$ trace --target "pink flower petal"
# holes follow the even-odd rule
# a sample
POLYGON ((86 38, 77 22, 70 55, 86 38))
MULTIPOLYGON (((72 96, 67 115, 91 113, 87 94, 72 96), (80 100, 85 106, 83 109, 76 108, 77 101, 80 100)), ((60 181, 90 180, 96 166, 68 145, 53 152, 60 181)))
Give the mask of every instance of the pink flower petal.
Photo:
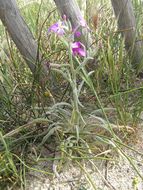
POLYGON ((88 26, 87 25, 86 22, 82 17, 80 20, 80 25, 84 27, 88 26))
POLYGON ((86 53, 84 45, 80 42, 75 42, 71 44, 72 50, 73 55, 76 56, 77 55, 85 57, 86 55, 86 53))
POLYGON ((73 42, 75 43, 71 43, 73 44, 71 45, 73 49, 75 48, 79 48, 80 46, 80 42, 73 42))
POLYGON ((79 50, 78 48, 78 54, 81 56, 85 57, 86 55, 86 54, 85 50, 80 48, 79 50))

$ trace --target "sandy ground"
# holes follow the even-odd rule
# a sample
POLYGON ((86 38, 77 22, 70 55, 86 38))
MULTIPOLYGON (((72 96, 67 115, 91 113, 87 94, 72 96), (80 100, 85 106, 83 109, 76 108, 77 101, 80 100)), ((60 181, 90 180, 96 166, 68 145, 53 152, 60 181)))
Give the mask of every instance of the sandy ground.
MULTIPOLYGON (((70 162, 66 164, 60 173, 55 172, 55 176, 51 178, 44 174, 40 174, 36 172, 31 171, 27 181, 27 186, 26 190, 95 190, 93 189, 102 190, 143 190, 143 182, 133 167, 125 157, 120 154, 116 154, 113 158, 117 161, 93 161, 93 164, 88 161, 81 164, 85 170, 84 172, 76 165, 70 162)), ((126 148, 124 148, 124 152, 131 158, 140 173, 143 177, 143 156, 137 153, 126 148)), ((136 141, 137 142, 130 146, 139 152, 143 153, 143 126, 140 126, 138 132, 136 141)), ((37 166, 40 169, 49 166, 49 162, 44 162, 37 166)), ((58 163, 55 163, 50 166, 55 170, 56 164, 58 163)))

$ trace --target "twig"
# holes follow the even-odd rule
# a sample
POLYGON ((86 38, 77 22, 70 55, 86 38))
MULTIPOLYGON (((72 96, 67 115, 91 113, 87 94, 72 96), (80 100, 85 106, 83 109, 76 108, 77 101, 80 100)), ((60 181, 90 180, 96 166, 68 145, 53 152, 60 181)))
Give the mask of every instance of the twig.
POLYGON ((32 126, 34 126, 36 124, 46 124, 50 121, 47 119, 42 118, 38 118, 32 121, 17 128, 4 135, 3 138, 11 137, 12 136, 20 132, 21 130, 29 128, 32 126))

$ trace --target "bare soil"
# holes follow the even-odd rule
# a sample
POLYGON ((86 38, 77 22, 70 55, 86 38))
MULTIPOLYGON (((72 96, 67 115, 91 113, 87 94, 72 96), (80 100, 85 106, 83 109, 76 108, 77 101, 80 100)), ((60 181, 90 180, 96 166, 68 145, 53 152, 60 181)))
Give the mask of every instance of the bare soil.
MULTIPOLYGON (((44 174, 39 173, 35 171, 31 171, 28 176, 27 181, 27 185, 26 190, 91 190, 95 189, 100 190, 143 190, 143 178, 139 177, 138 173, 143 177, 143 156, 134 151, 127 148, 123 148, 123 153, 115 154, 113 157, 113 161, 93 161, 92 160, 93 164, 88 161, 81 164, 85 171, 83 172, 80 167, 69 161, 69 163, 65 164, 61 172, 56 172, 56 167, 58 166, 58 162, 43 162, 35 166, 38 169, 52 168, 54 172, 54 177, 50 177, 44 174), (125 155, 128 155, 128 157, 134 165, 134 167, 130 162, 125 155)), ((143 154, 143 125, 139 125, 135 138, 134 137, 133 142, 130 142, 130 146, 135 150, 143 154)), ((48 155, 48 151, 43 149, 43 153, 45 156, 48 155)), ((55 157, 59 157, 56 154, 55 157)))

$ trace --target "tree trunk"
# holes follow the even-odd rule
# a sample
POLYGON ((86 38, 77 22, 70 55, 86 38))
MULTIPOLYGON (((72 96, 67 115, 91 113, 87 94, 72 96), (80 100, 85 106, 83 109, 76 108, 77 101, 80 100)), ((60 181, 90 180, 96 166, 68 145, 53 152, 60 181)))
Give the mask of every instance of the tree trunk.
POLYGON ((36 63, 38 60, 41 65, 40 66, 41 76, 39 76, 42 80, 42 78, 47 76, 47 67, 41 59, 40 55, 40 53, 38 58, 38 45, 35 40, 33 36, 25 22, 20 14, 20 12, 18 8, 15 0, 0 0, 0 18, 8 31, 12 39, 16 45, 20 52, 23 57, 28 65, 32 73, 35 74, 36 68, 36 63))
POLYGON ((111 0, 112 4, 116 17, 118 21, 118 27, 119 31, 121 31, 125 39, 125 45, 126 49, 129 54, 130 58, 134 68, 138 69, 136 70, 138 71, 141 66, 143 55, 142 47, 142 42, 136 40, 137 33, 136 32, 136 22, 132 4, 131 0, 111 0))
MULTIPOLYGON (((67 19, 69 19, 71 23, 73 29, 74 29, 78 26, 80 25, 80 21, 83 20, 83 17, 78 5, 76 1, 77 0, 54 0, 55 3, 60 13, 61 17, 63 17, 63 15, 66 15, 67 19)), ((80 37, 81 42, 88 48, 92 43, 92 42, 91 38, 90 33, 87 28, 88 27, 80 27, 80 31, 82 34, 80 37)))

